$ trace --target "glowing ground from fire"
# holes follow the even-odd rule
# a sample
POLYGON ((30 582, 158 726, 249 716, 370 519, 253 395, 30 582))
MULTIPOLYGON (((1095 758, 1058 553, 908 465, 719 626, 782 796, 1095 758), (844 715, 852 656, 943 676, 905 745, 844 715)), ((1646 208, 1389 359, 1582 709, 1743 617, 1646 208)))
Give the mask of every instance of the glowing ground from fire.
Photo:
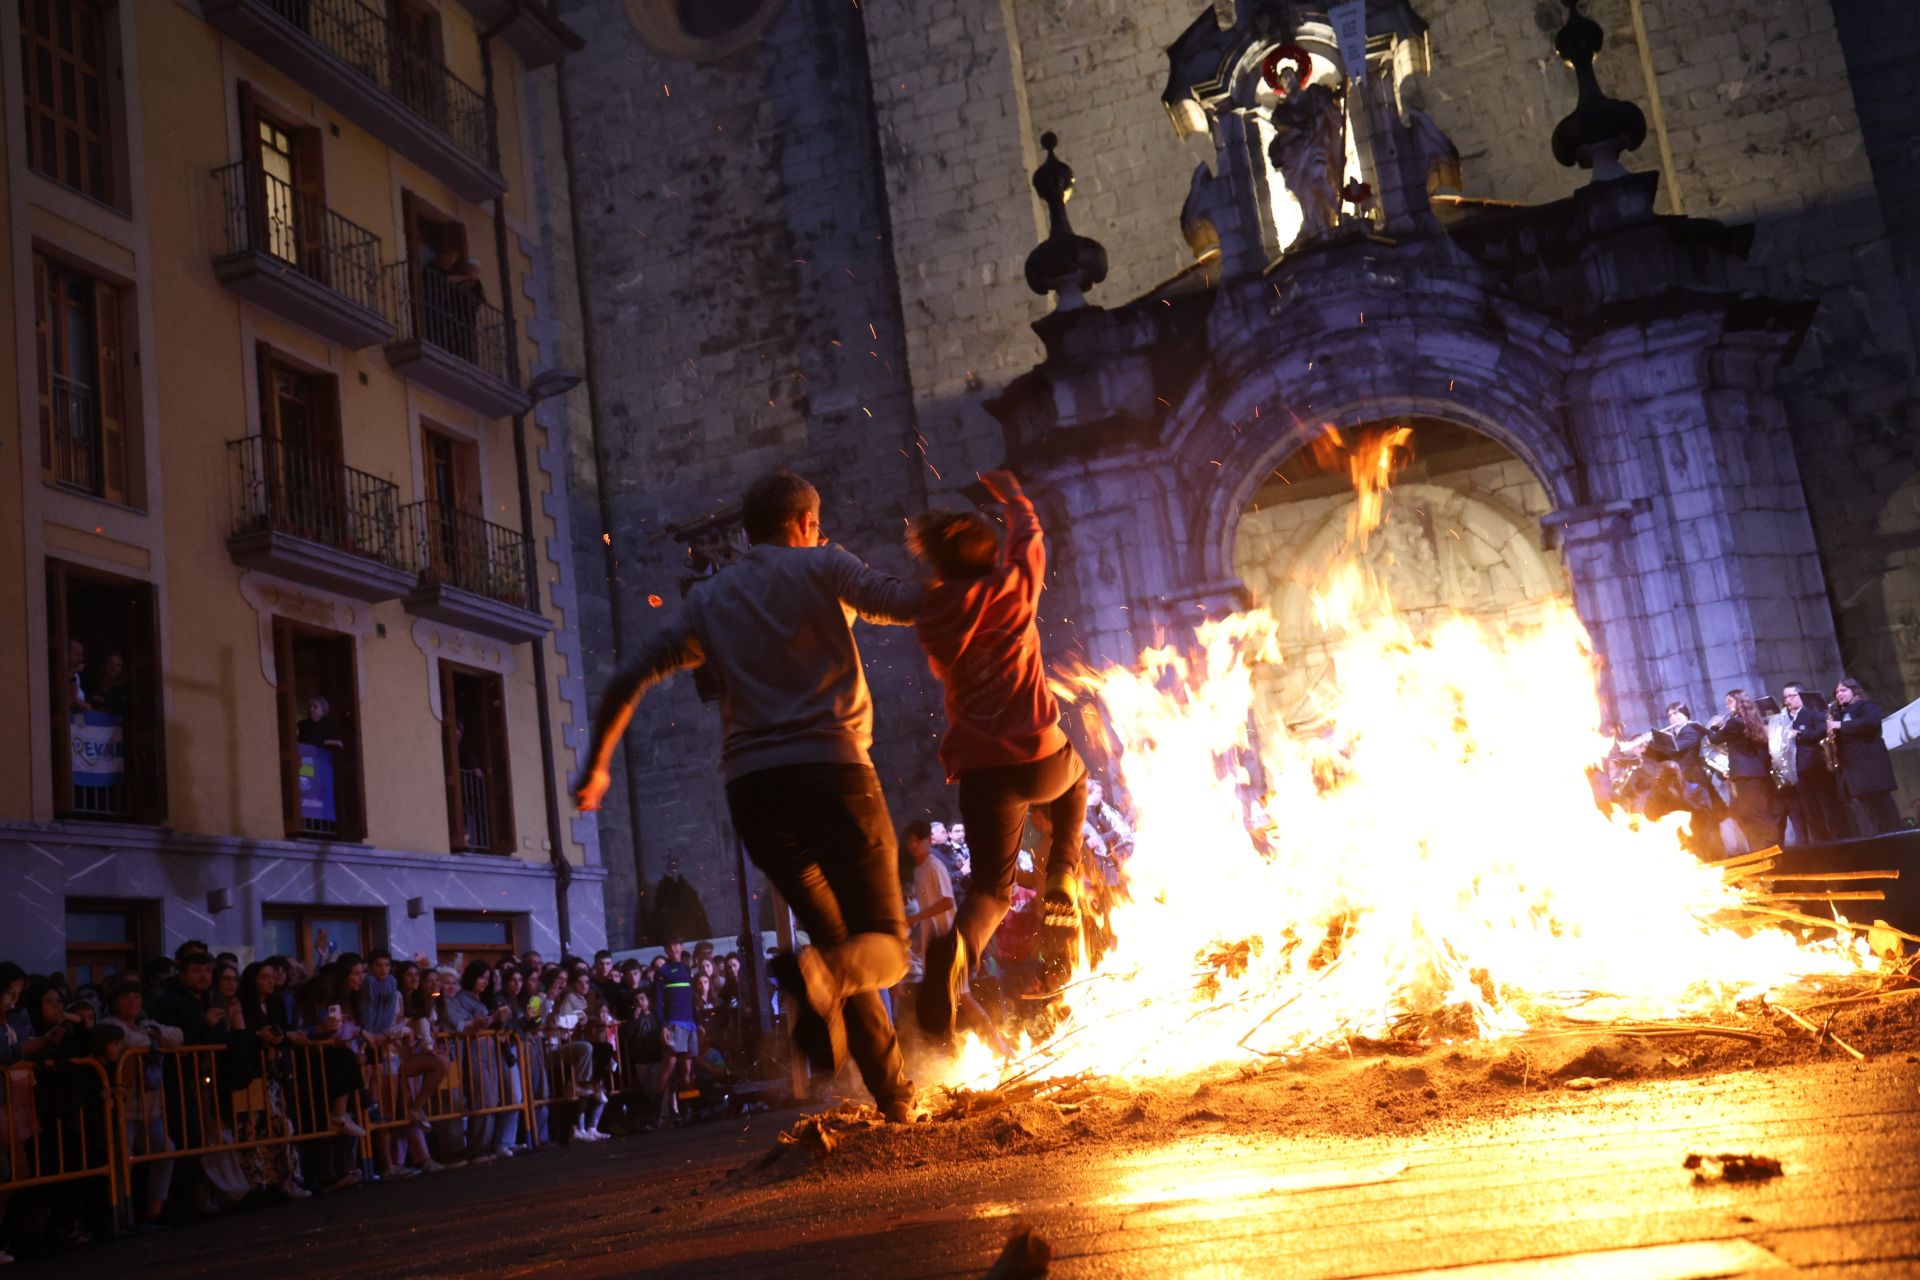
POLYGON ((1747 891, 1682 847, 1683 817, 1650 822, 1598 809, 1585 771, 1605 753, 1591 645, 1577 617, 1564 606, 1533 629, 1499 632, 1462 616, 1415 636, 1358 555, 1381 519, 1381 496, 1408 440, 1395 430, 1340 448, 1359 496, 1343 556, 1314 598, 1319 623, 1334 637, 1334 685, 1313 732, 1251 742, 1257 666, 1280 661, 1273 617, 1260 609, 1201 625, 1190 643, 1147 651, 1133 668, 1074 672, 1059 679, 1061 692, 1097 709, 1137 816, 1135 849, 1107 923, 1115 940, 1094 971, 1082 964, 1051 1033, 1002 1062, 979 1039, 966 1039, 945 1080, 978 1088, 1039 1075, 1164 1076, 1297 1054, 1358 1037, 1445 1040, 1510 1036, 1546 1024, 1602 1025, 1620 1020, 1712 1016, 1758 996, 1873 968, 1872 950, 1850 933, 1797 932, 1747 913, 1747 891))

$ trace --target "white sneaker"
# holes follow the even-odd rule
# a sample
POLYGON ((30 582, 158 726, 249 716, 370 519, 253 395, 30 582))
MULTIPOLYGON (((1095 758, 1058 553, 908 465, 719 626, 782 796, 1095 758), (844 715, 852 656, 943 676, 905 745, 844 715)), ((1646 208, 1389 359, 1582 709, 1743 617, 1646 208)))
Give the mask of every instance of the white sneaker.
POLYGON ((398 1165, 383 1171, 380 1176, 383 1180, 388 1179, 402 1179, 415 1177, 419 1175, 420 1171, 408 1165, 398 1165))
POLYGON ((362 1126, 350 1115, 344 1115, 335 1120, 334 1129, 335 1133, 342 1133, 357 1139, 365 1139, 368 1135, 367 1130, 362 1126))
POLYGON ((503 1158, 513 1158, 517 1153, 515 1149, 510 1147, 502 1146, 495 1148, 493 1153, 496 1157, 503 1158))
POLYGON ((303 1200, 311 1197, 313 1193, 292 1179, 288 1179, 280 1188, 283 1194, 294 1200, 303 1200))

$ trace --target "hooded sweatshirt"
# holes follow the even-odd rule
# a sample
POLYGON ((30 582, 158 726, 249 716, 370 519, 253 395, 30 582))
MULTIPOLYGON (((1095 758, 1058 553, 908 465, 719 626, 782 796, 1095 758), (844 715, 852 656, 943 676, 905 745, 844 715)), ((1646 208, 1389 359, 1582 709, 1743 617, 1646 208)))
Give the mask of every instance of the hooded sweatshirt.
POLYGON ((948 728, 939 752, 950 781, 969 770, 1027 763, 1052 755, 1067 745, 1056 700, 1046 683, 1035 616, 1047 565, 1042 533, 1033 503, 1021 494, 1006 501, 1007 528, 1000 563, 982 578, 941 582, 930 588, 916 626, 934 674, 944 683, 948 728))

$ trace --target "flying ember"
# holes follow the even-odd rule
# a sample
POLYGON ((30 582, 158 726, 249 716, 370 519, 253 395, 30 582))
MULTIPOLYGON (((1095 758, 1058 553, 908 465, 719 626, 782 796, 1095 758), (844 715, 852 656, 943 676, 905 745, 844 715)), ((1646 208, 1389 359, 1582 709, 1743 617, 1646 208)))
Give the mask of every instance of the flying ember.
POLYGON ((1105 921, 1112 944, 1074 974, 1051 1032, 1002 1063, 978 1040, 965 1043, 948 1081, 984 1087, 1013 1074, 1163 1075, 1304 1052, 1355 1037, 1454 1039, 1513 1035, 1541 1025, 1709 1015, 1809 978, 1856 973, 1875 963, 1869 947, 1844 932, 1837 942, 1738 917, 1748 901, 1739 885, 1683 847, 1684 815, 1653 821, 1597 807, 1587 770, 1606 753, 1591 644, 1571 608, 1558 604, 1533 626, 1497 628, 1458 614, 1417 635, 1360 554, 1384 517, 1381 498, 1410 434, 1401 429, 1321 446, 1341 453, 1358 495, 1343 551, 1312 597, 1334 659, 1313 725, 1253 736, 1260 668, 1281 661, 1274 618, 1262 608, 1202 624, 1188 642, 1147 650, 1134 666, 1061 675, 1060 693, 1096 706, 1136 813, 1134 852, 1105 921))

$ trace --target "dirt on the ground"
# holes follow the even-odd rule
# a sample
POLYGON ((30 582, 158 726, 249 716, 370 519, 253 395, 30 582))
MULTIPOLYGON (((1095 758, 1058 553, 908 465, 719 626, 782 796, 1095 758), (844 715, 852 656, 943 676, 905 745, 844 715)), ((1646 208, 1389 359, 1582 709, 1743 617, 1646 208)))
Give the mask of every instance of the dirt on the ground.
POLYGON ((873 1109, 851 1102, 801 1121, 774 1149, 728 1176, 727 1184, 739 1190, 793 1180, 833 1180, 907 1174, 930 1167, 1117 1144, 1162 1142, 1205 1133, 1355 1137, 1430 1132, 1504 1113, 1593 1105, 1592 1096, 1631 1082, 1703 1076, 1851 1057, 1841 1043, 1869 1057, 1920 1061, 1920 991, 1806 1014, 1815 1032, 1762 1003, 1744 1007, 1739 1017, 1678 1034, 1546 1031, 1507 1040, 1448 1043, 1338 1046, 1287 1061, 1257 1061, 1180 1078, 1148 1081, 1090 1080, 1022 1085, 1002 1093, 926 1092, 919 1101, 929 1114, 914 1125, 882 1125, 873 1109))

